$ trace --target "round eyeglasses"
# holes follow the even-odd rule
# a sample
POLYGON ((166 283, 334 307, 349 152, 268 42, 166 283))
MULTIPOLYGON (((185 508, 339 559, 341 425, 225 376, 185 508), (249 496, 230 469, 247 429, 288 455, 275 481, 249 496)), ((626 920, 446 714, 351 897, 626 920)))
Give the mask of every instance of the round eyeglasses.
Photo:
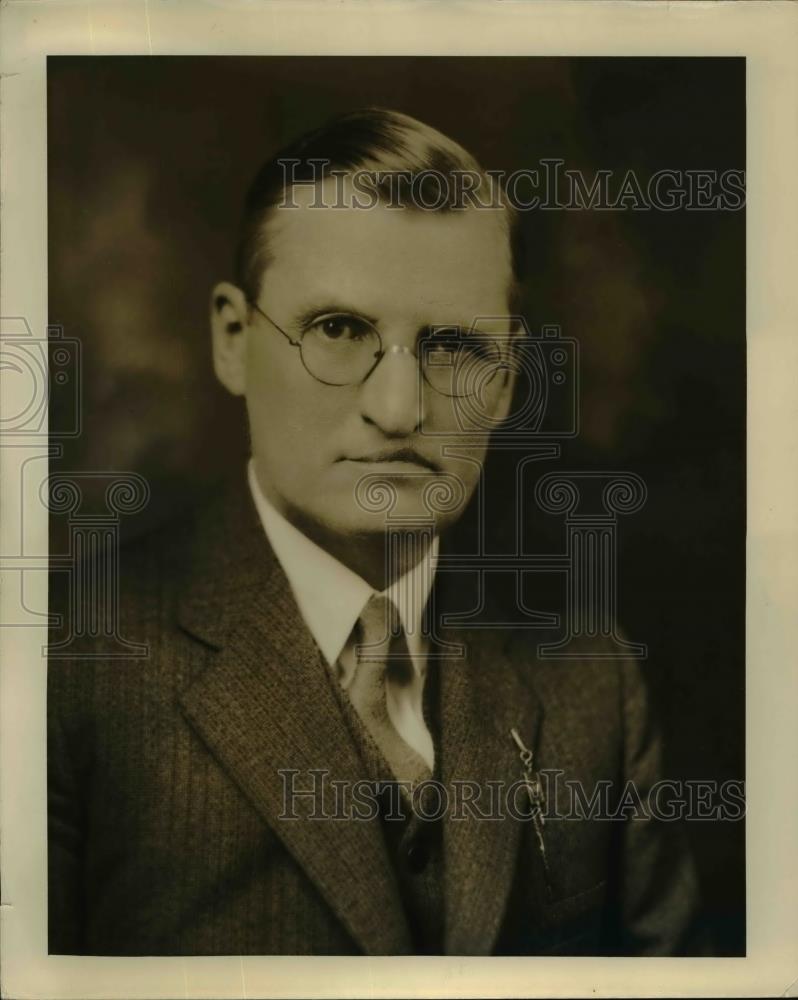
POLYGON ((362 383, 370 376, 387 353, 411 353, 418 359, 423 379, 433 390, 445 396, 462 398, 482 394, 498 371, 506 369, 499 342, 488 335, 470 331, 458 326, 428 327, 419 341, 417 354, 406 347, 394 345, 386 350, 379 332, 370 321, 350 313, 331 313, 320 316, 303 330, 297 340, 291 336, 268 316, 254 301, 250 305, 286 338, 291 345, 299 349, 302 364, 313 378, 326 385, 343 387, 362 383))

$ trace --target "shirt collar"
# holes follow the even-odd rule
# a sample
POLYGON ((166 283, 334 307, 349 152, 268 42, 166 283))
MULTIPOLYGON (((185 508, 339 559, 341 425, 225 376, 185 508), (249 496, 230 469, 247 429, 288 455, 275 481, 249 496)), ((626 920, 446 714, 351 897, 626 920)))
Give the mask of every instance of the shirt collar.
MULTIPOLYGON (((337 661, 364 606, 375 591, 368 583, 306 536, 287 520, 263 495, 254 473, 254 463, 251 458, 248 465, 249 487, 264 531, 286 575, 303 618, 327 662, 331 665, 337 661)), ((440 542, 436 535, 426 557, 384 591, 396 604, 406 634, 409 651, 415 655, 421 651, 421 620, 434 580, 440 542)))

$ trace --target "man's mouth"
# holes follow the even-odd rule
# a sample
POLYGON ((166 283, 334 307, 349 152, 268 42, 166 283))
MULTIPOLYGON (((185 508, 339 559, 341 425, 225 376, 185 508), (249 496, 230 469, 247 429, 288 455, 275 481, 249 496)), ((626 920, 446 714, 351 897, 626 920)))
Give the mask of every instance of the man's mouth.
POLYGON ((418 466, 433 472, 441 471, 432 461, 410 448, 402 449, 387 449, 353 457, 348 456, 343 459, 365 465, 385 466, 392 465, 399 465, 418 466))

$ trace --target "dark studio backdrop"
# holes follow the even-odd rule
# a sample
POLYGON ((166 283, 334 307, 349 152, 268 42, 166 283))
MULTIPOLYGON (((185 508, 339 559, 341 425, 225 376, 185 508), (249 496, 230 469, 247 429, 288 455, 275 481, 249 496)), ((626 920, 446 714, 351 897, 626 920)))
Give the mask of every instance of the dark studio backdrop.
MULTIPOLYGON (((65 440, 52 471, 136 471, 148 479, 153 495, 145 511, 122 521, 127 537, 147 530, 203 496, 221 478, 242 469, 247 453, 243 407, 215 383, 210 361, 208 307, 211 285, 232 275, 232 251, 244 193, 259 163, 290 139, 343 110, 374 104, 407 112, 459 140, 487 169, 535 168, 543 158, 561 158, 569 168, 649 175, 658 170, 745 170, 745 64, 743 59, 691 58, 52 57, 48 60, 49 318, 82 345, 82 434, 65 440)), ((650 679, 665 727, 667 777, 721 782, 744 777, 745 523, 745 211, 673 211, 531 211, 523 216, 528 253, 524 308, 531 330, 552 322, 581 344, 580 435, 564 444, 562 459, 537 465, 534 470, 623 470, 641 475, 649 492, 644 508, 619 523, 619 618, 630 639, 648 644, 650 679)), ((744 826, 742 822, 691 822, 687 829, 698 858, 706 924, 719 955, 745 953, 744 826)), ((509 545, 494 505, 513 493, 511 459, 506 453, 488 463, 492 548, 509 545)), ((553 547, 562 546, 562 528, 531 508, 524 515, 553 547)), ((71 403, 54 387, 50 427, 57 427, 71 403)), ((52 518, 52 551, 65 551, 66 525, 52 518)))

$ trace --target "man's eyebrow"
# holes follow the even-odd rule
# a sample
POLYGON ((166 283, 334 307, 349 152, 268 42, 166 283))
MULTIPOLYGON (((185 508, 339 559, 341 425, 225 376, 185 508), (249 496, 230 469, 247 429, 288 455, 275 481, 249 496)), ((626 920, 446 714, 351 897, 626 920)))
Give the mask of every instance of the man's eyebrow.
POLYGON ((294 322, 299 326, 303 328, 324 315, 335 314, 345 314, 355 316, 376 325, 377 319, 360 309, 342 300, 325 299, 316 302, 305 308, 295 317, 294 322))

